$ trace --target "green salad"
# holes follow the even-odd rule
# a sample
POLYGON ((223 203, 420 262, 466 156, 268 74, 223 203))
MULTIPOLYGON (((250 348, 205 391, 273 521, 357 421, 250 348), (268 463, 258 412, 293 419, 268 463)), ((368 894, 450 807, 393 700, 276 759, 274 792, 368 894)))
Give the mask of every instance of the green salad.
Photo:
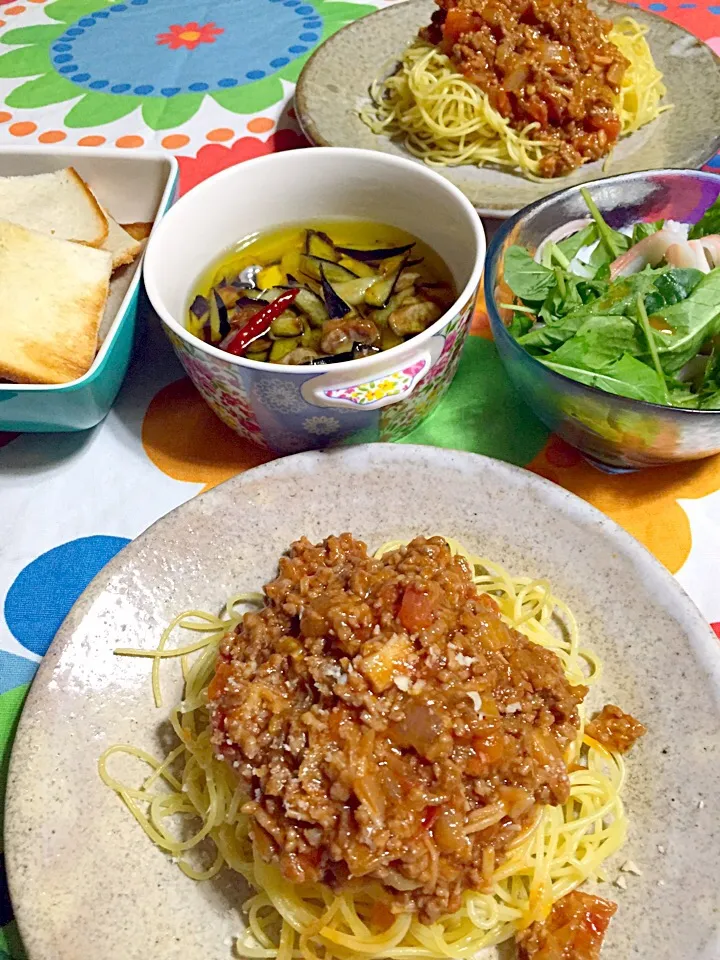
POLYGON ((579 382, 620 396, 670 406, 703 410, 720 410, 720 196, 693 226, 672 221, 640 222, 621 232, 609 227, 586 190, 582 191, 590 215, 555 232, 543 242, 534 256, 523 246, 509 246, 504 259, 504 281, 514 296, 498 306, 513 312, 506 327, 520 345, 550 369, 579 382))

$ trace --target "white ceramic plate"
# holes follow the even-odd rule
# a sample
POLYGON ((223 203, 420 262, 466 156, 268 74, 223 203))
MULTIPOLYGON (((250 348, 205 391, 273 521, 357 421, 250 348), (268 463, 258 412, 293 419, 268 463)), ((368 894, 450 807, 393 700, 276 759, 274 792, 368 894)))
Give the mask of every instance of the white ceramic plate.
MULTIPOLYGON (((203 885, 187 879, 145 836, 119 800, 97 777, 97 758, 111 743, 132 742, 160 756, 167 747, 166 711, 152 706, 149 662, 112 656, 115 645, 154 648, 165 623, 188 606, 217 611, 228 594, 258 587, 274 574, 279 555, 302 533, 314 540, 349 529, 375 547, 385 539, 441 532, 459 538, 474 551, 499 559, 514 571, 547 577, 575 610, 584 640, 603 656, 606 674, 591 706, 611 700, 646 722, 648 733, 629 756, 626 803, 631 823, 630 840, 609 875, 629 856, 641 867, 642 877, 627 875, 628 889, 602 888, 620 905, 603 949, 603 960, 716 960, 720 955, 720 840, 718 833, 720 714, 720 651, 708 627, 671 575, 619 527, 573 495, 523 470, 479 456, 424 447, 373 445, 295 456, 251 471, 178 508, 120 553, 92 583, 74 607, 45 658, 28 697, 13 752, 6 817, 6 859, 16 916, 31 960, 230 960, 232 936, 242 928, 242 888, 228 872, 203 885)), ((166 678, 162 683, 168 704, 181 690, 166 678)))

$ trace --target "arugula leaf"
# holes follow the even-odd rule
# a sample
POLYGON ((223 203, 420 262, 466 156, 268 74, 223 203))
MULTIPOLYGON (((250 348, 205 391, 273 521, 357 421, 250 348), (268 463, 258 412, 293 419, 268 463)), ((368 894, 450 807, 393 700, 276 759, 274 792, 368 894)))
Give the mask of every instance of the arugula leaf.
POLYGON ((572 365, 557 363, 545 358, 541 360, 548 368, 586 385, 596 387, 612 394, 659 404, 663 404, 664 400, 663 386, 656 371, 630 355, 624 354, 621 358, 606 367, 601 371, 589 371, 572 365))
POLYGON ((589 224, 579 231, 571 235, 558 243, 557 247, 568 260, 572 261, 583 247, 591 245, 598 237, 596 224, 594 222, 589 224))
POLYGON ((666 333, 661 330, 655 331, 660 361, 665 372, 671 374, 677 372, 693 357, 697 354, 706 341, 720 332, 720 269, 716 269, 703 276, 688 298, 664 308, 657 315, 672 333, 666 333))
POLYGON ((720 232, 720 195, 705 211, 703 215, 699 221, 691 227, 688 236, 688 240, 697 239, 712 234, 720 232))
POLYGON ((649 236, 657 232, 663 228, 665 221, 662 219, 657 221, 649 223, 636 223, 633 228, 631 239, 631 245, 634 245, 649 236))
POLYGON ((630 246, 630 238, 612 228, 607 224, 586 188, 581 188, 580 192, 596 225, 601 242, 599 246, 604 248, 610 261, 614 260, 630 246))
POLYGON ((506 250, 504 261, 504 279, 514 295, 526 302, 542 302, 556 283, 556 277, 554 271, 533 260, 526 248, 515 245, 506 250))

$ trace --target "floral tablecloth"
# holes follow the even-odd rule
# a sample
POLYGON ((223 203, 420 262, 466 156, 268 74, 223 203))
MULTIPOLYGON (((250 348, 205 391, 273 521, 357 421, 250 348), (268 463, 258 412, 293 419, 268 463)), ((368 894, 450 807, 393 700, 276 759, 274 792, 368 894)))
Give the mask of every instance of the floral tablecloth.
MULTIPOLYGON (((0 0, 0 143, 112 146, 131 151, 153 146, 179 155, 183 192, 219 170, 252 157, 305 145, 291 107, 293 84, 310 52, 335 30, 391 0, 367 4, 328 0, 75 0, 0 0)), ((184 376, 155 324, 141 323, 132 367, 116 404, 105 422, 87 434, 0 435, 0 794, 2 798, 12 737, 24 698, 38 664, 70 606, 102 566, 154 520, 196 494, 267 459, 269 455, 240 440, 213 416, 184 376)), ((441 408, 407 440, 475 451, 519 464, 560 484, 597 506, 641 540, 678 578, 720 635, 720 458, 642 473, 612 476, 598 472, 543 427, 513 393, 502 372, 483 312, 479 311, 455 381, 441 408)), ((720 3, 702 2, 650 2, 646 8, 687 27, 720 54, 720 3)), ((23 956, 0 861, 0 960, 23 956)), ((720 169, 720 156, 709 167, 720 169)))

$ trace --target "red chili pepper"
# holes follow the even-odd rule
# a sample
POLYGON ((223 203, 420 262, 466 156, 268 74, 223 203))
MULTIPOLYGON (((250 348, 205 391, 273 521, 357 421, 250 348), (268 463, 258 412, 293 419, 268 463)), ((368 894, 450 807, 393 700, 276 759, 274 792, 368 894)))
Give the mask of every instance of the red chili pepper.
POLYGON ((225 346, 225 351, 234 355, 240 355, 252 341, 266 333, 272 322, 284 312, 295 300, 299 292, 299 288, 292 288, 282 294, 252 317, 225 346))

